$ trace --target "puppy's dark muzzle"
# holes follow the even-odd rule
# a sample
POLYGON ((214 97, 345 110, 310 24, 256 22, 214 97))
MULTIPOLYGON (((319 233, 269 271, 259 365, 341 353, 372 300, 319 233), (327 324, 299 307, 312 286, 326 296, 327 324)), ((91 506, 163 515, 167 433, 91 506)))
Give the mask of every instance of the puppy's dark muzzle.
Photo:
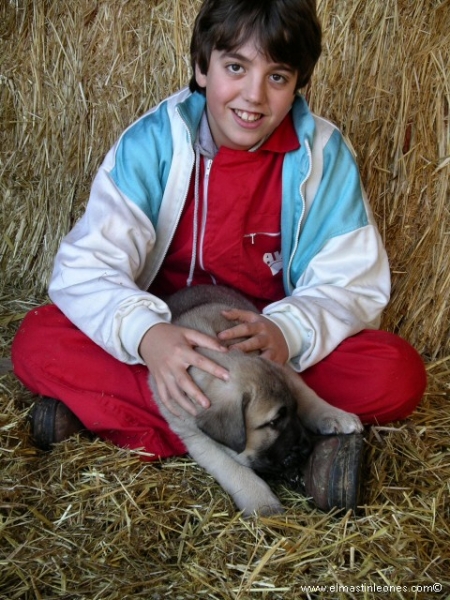
POLYGON ((313 439, 310 433, 302 427, 294 429, 294 433, 291 433, 287 436, 281 436, 263 455, 258 457, 252 466, 260 475, 273 477, 282 476, 288 473, 301 471, 313 449, 313 439))
POLYGON ((281 466, 283 470, 288 470, 296 468, 305 463, 310 454, 312 450, 312 444, 310 444, 308 438, 308 442, 306 442, 301 446, 297 446, 293 448, 291 453, 286 456, 282 462, 281 466))

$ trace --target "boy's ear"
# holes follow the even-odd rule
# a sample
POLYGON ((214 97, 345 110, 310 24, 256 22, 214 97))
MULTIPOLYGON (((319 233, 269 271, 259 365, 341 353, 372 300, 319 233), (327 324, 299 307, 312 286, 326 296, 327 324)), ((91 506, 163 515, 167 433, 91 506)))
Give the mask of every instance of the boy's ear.
POLYGON ((204 88, 206 88, 207 75, 201 72, 199 65, 196 62, 195 69, 195 78, 197 83, 199 87, 204 88))

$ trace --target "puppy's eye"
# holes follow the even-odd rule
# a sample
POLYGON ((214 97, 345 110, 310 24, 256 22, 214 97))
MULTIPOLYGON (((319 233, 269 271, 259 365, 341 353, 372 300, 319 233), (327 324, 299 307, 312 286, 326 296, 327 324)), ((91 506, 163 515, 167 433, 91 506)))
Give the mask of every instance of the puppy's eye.
POLYGON ((275 428, 280 425, 281 421, 286 417, 287 413, 287 408, 285 407, 281 407, 276 417, 267 423, 267 426, 271 428, 275 428))

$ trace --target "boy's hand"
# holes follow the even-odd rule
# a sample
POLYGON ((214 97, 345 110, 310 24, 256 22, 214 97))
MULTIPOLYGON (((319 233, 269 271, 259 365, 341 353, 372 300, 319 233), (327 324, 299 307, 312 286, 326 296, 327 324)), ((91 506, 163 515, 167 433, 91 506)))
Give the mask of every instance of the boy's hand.
POLYGON ((250 311, 235 309, 225 311, 221 311, 224 317, 230 320, 238 320, 239 324, 218 334, 219 340, 228 341, 238 338, 248 338, 230 346, 246 352, 257 350, 261 351, 261 356, 279 364, 285 364, 289 358, 289 350, 283 334, 278 326, 270 320, 259 314, 250 311))
POLYGON ((139 349, 140 354, 155 380, 161 400, 171 413, 180 416, 176 409, 177 404, 195 417, 197 411, 194 403, 206 408, 210 407, 210 402, 194 382, 187 371, 190 366, 194 366, 223 380, 228 381, 228 371, 195 350, 197 346, 226 352, 226 348, 215 339, 197 331, 168 323, 154 325, 143 337, 139 349))

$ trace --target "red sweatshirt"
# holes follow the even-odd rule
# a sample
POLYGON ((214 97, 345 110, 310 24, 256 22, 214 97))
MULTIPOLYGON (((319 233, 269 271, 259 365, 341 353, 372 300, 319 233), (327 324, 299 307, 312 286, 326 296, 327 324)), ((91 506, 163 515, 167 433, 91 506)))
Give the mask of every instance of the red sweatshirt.
POLYGON ((281 299, 285 296, 282 280, 280 215, 281 211, 281 175, 285 153, 300 146, 289 113, 282 123, 260 148, 254 151, 233 150, 225 147, 219 149, 213 160, 205 158, 200 160, 200 172, 197 209, 196 215, 194 172, 189 193, 177 231, 161 269, 151 288, 152 293, 163 296, 185 287, 188 283, 192 262, 195 261, 191 284, 214 283, 230 286, 242 292, 261 309, 268 303, 281 299), (196 232, 195 249, 193 243, 195 228, 196 232))

